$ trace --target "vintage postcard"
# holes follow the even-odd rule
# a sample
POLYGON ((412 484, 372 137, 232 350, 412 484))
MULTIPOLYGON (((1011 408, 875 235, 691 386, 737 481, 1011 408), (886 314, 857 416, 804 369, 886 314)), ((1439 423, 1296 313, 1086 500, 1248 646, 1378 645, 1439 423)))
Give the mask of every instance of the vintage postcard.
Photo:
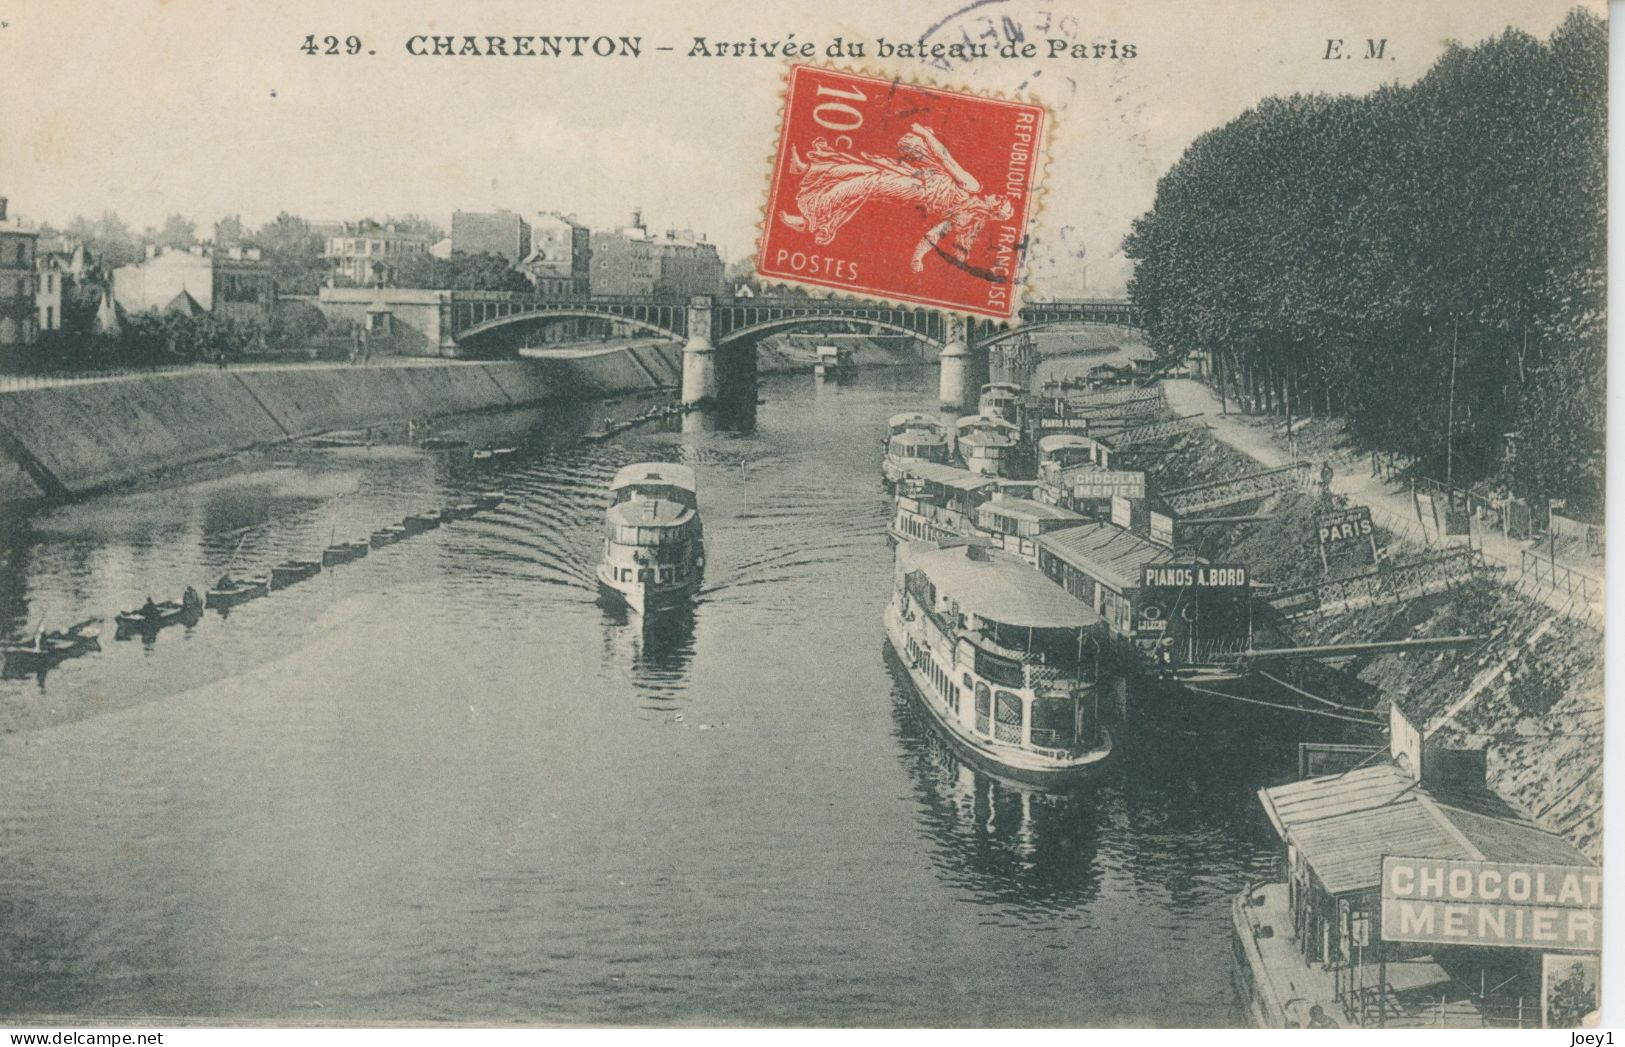
POLYGON ((1142 0, 533 3, 0 0, 0 1027, 65 1043, 92 1026, 613 1026, 1161 1029, 1577 1029, 1607 1020, 1602 894, 1608 9, 1598 0, 1142 0))

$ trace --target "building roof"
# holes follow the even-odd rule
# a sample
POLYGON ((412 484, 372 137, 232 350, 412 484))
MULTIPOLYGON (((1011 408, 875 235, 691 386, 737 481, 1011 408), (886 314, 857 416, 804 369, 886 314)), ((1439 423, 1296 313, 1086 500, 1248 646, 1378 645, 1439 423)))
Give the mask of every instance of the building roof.
POLYGON ((644 484, 656 484, 674 486, 691 492, 697 490, 695 473, 691 467, 670 463, 635 463, 619 470, 609 486, 612 491, 625 487, 644 484))
POLYGON ((1284 784, 1259 791, 1260 800, 1279 834, 1298 849, 1329 894, 1376 888, 1380 883, 1382 857, 1388 855, 1443 859, 1577 865, 1592 864, 1564 839, 1531 823, 1486 788, 1440 790, 1418 782, 1390 761, 1340 774, 1284 784))
POLYGON ((167 313, 176 313, 186 316, 197 316, 207 312, 200 303, 187 291, 183 289, 167 303, 163 311, 167 313))
POLYGON ((1045 534, 1037 539, 1038 544, 1063 561, 1115 589, 1137 588, 1140 583, 1140 570, 1143 565, 1167 562, 1175 558, 1174 551, 1106 522, 1098 521, 1045 534))
POLYGON ((907 570, 923 570, 941 596, 958 603, 963 613, 1016 628, 1063 629, 1091 628, 1104 620, 1090 608, 1048 580, 1019 557, 1002 551, 963 543, 942 547, 929 542, 910 542, 899 547, 898 555, 907 570))
POLYGON ((1041 454, 1050 453, 1063 448, 1093 449, 1098 446, 1097 442, 1087 437, 1075 434, 1060 433, 1043 436, 1039 440, 1037 446, 1041 454))
POLYGON ((999 478, 940 463, 919 461, 905 463, 904 468, 907 475, 932 483, 964 491, 974 491, 983 489, 997 484, 999 478))
POLYGON ((997 494, 993 499, 981 506, 981 510, 1000 513, 1008 516, 1033 520, 1073 520, 1080 521, 1086 519, 1083 515, 1060 506, 1023 498, 1012 498, 997 494))

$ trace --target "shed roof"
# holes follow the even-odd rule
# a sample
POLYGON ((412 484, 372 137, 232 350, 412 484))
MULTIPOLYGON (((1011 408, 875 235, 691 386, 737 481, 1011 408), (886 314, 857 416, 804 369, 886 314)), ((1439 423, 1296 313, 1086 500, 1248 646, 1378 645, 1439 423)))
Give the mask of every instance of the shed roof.
POLYGON ((996 494, 994 498, 979 507, 982 511, 1002 513, 1009 516, 1033 520, 1075 520, 1080 521, 1086 519, 1081 514, 1060 506, 1024 498, 1014 498, 996 494))
POLYGON ((965 469, 939 463, 921 461, 908 463, 904 466, 906 474, 925 481, 965 491, 976 491, 995 485, 998 481, 997 477, 972 472, 965 469))
POLYGON ((1453 792, 1436 793, 1390 762, 1343 773, 1259 790, 1260 800, 1278 832, 1296 847, 1329 893, 1340 894, 1379 886, 1382 856, 1391 855, 1460 860, 1586 865, 1590 862, 1562 838, 1533 824, 1486 790, 1468 790, 1485 794, 1460 799, 1473 809, 1453 803, 1453 792))
POLYGON ((1146 539, 1106 522, 1094 522, 1053 532, 1037 539, 1038 544, 1056 557, 1111 587, 1119 590, 1139 587, 1140 569, 1143 565, 1167 562, 1176 558, 1173 550, 1153 544, 1146 539))
POLYGON ((1059 588, 1017 556, 998 550, 963 544, 941 547, 929 542, 912 542, 899 547, 898 555, 907 570, 923 570, 941 596, 959 603, 962 612, 1003 625, 1041 629, 1071 629, 1096 627, 1104 620, 1091 608, 1059 588))

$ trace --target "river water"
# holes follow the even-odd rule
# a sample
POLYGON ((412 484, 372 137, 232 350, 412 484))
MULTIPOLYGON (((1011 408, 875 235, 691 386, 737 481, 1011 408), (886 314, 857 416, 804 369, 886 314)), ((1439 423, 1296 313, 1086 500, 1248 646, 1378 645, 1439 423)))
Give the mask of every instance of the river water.
POLYGON ((928 727, 886 651, 880 616, 892 582, 878 444, 888 414, 933 401, 934 371, 870 369, 844 388, 796 375, 764 379, 753 426, 717 432, 635 432, 595 446, 568 439, 595 418, 541 411, 471 418, 449 429, 522 448, 495 468, 405 446, 266 451, 134 492, 106 495, 9 522, 0 559, 0 622, 13 636, 202 586, 232 561, 253 568, 497 486, 511 494, 501 509, 427 533, 152 642, 116 641, 43 677, 0 681, 0 1013, 645 1024, 1226 1025, 1242 1021, 1229 985, 1229 899, 1269 870, 1272 838, 1252 790, 1280 777, 1290 744, 1255 745, 1167 725, 1126 734, 1102 776, 1063 796, 1023 791, 961 768, 928 727), (683 460, 698 469, 709 553, 707 588, 690 614, 652 633, 597 605, 592 582, 607 481, 619 466, 641 459, 683 460))

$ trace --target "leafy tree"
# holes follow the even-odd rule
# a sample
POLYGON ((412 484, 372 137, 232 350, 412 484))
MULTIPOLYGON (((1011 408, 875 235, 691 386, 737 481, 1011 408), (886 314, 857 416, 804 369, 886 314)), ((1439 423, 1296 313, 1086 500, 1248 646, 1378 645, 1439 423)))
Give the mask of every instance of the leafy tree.
POLYGON ((390 282, 397 286, 440 289, 528 292, 533 289, 528 280, 510 266, 504 257, 485 253, 469 254, 458 252, 448 259, 441 259, 425 254, 405 256, 390 264, 390 282))
POLYGON ((255 232, 252 238, 262 249, 265 260, 271 265, 279 291, 296 294, 316 294, 327 271, 322 256, 324 243, 307 220, 284 211, 255 232))
POLYGON ((166 247, 186 249, 197 243, 195 222, 179 214, 170 214, 154 238, 156 243, 166 247))
POLYGON ((1153 209, 1135 221, 1123 249, 1137 265, 1129 287, 1156 353, 1173 360, 1197 348, 1209 350, 1223 391, 1249 410, 1287 414, 1340 413, 1361 445, 1417 457, 1426 472, 1465 486, 1474 481, 1510 479, 1526 497, 1565 497, 1583 510, 1601 510, 1603 454, 1606 26, 1579 9, 1545 43, 1514 29, 1470 48, 1452 44, 1425 76, 1409 87, 1388 86, 1364 96, 1271 98, 1197 139, 1159 182, 1153 209), (1505 434, 1517 431, 1516 457, 1507 465, 1505 434))

